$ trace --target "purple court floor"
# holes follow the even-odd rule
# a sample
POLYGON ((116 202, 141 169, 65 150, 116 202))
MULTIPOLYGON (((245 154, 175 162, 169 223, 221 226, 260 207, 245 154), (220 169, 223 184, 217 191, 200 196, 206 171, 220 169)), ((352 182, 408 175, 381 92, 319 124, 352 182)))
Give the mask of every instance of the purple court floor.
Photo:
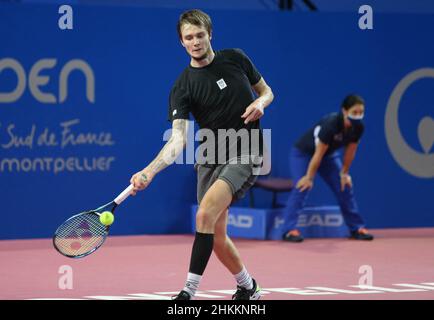
MULTIPOLYGON (((363 242, 345 239, 307 239, 304 243, 296 244, 273 241, 234 239, 247 268, 264 290, 263 300, 334 299, 434 299, 434 229, 402 229, 370 230, 377 236, 373 242, 363 242)), ((110 237, 101 249, 86 258, 75 260, 63 257, 52 248, 51 239, 0 241, 0 299, 168 299, 182 288, 187 272, 193 235, 165 235, 161 236, 146 236, 110 237)), ((197 299, 229 300, 235 288, 234 279, 213 254, 204 276, 197 299)))

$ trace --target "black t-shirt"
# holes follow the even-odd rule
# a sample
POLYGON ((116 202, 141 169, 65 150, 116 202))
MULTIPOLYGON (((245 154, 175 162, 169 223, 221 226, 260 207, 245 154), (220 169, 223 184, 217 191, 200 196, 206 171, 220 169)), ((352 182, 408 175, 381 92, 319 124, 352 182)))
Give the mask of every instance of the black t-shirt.
MULTIPOLYGON (((189 114, 191 113, 201 129, 211 129, 216 135, 218 129, 233 129, 237 131, 244 128, 248 133, 253 129, 260 129, 259 120, 245 124, 241 116, 245 110, 255 99, 252 87, 260 81, 261 75, 246 54, 241 49, 228 49, 215 52, 215 57, 209 65, 199 68, 188 66, 177 79, 171 91, 169 101, 169 122, 178 119, 189 119, 189 114)), ((226 153, 228 157, 230 146, 226 146, 226 153)), ((262 133, 260 133, 261 144, 262 146, 262 133)))
POLYGON ((363 124, 351 127, 345 130, 344 125, 344 121, 342 112, 337 113, 332 113, 325 116, 313 127, 306 132, 295 144, 296 147, 306 154, 313 155, 315 151, 316 144, 318 140, 329 146, 326 155, 329 155, 333 153, 338 149, 351 143, 355 143, 359 142, 364 130, 363 124))

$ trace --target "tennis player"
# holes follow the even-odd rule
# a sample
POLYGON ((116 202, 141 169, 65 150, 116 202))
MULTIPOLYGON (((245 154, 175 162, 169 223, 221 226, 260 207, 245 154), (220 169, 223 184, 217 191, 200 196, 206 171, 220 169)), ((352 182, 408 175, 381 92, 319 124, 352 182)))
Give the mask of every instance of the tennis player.
MULTIPOLYGON (((180 42, 190 56, 190 64, 177 79, 170 93, 169 119, 172 123, 172 136, 155 159, 145 168, 132 176, 131 181, 134 186, 134 192, 145 189, 152 181, 156 174, 173 162, 182 151, 186 142, 189 114, 193 115, 201 130, 210 130, 217 135, 219 129, 233 130, 238 133, 246 132, 249 137, 256 130, 260 132, 259 118, 263 117, 264 109, 274 100, 272 91, 247 55, 241 49, 230 49, 214 51, 211 45, 212 33, 212 22, 207 14, 199 10, 189 10, 180 16, 177 27, 180 42)), ((197 195, 199 206, 196 217, 196 232, 191 255, 189 270, 184 288, 174 299, 179 300, 189 300, 194 297, 209 259, 213 251, 226 268, 234 275, 238 288, 232 298, 236 300, 256 300, 260 298, 260 288, 246 269, 235 246, 227 234, 228 209, 231 204, 242 197, 253 184, 256 178, 255 169, 262 154, 262 147, 240 148, 240 139, 236 139, 237 143, 230 145, 225 138, 222 143, 216 138, 215 152, 205 152, 206 156, 200 164, 196 158, 197 184, 197 195), (229 157, 236 148, 235 159, 229 157), (250 161, 240 161, 246 156, 250 161)))
POLYGON ((287 204, 285 216, 285 226, 287 231, 283 236, 283 240, 291 242, 301 242, 305 239, 296 228, 299 214, 303 207, 309 191, 313 186, 314 177, 318 172, 332 190, 336 197, 345 221, 351 232, 351 238, 359 240, 374 240, 365 227, 365 223, 359 212, 357 204, 354 196, 352 180, 349 171, 351 165, 355 157, 357 148, 364 130, 363 120, 365 109, 365 104, 363 98, 357 95, 349 95, 342 101, 341 112, 330 114, 321 119, 317 124, 306 132, 295 144, 290 153, 290 167, 293 180, 297 181, 296 188, 290 195, 287 204), (343 164, 339 155, 336 151, 344 147, 343 164))

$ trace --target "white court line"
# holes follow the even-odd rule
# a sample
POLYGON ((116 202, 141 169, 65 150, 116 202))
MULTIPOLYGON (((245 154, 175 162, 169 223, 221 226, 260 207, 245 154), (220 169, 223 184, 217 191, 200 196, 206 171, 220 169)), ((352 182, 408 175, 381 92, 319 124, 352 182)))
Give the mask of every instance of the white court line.
MULTIPOLYGON (((262 294, 266 295, 274 293, 282 293, 290 295, 317 296, 343 294, 351 294, 349 295, 359 294, 366 295, 376 293, 402 293, 434 291, 434 282, 423 282, 419 284, 410 284, 406 283, 392 284, 392 286, 404 287, 406 288, 396 288, 382 287, 363 285, 350 285, 349 287, 361 289, 362 290, 348 290, 335 288, 316 286, 301 288, 264 288, 262 294)), ((180 291, 172 291, 168 292, 137 293, 122 295, 98 295, 86 296, 79 298, 39 298, 25 299, 28 300, 84 300, 88 299, 109 300, 171 300, 171 296, 178 294, 180 291)), ((231 296, 236 291, 232 289, 233 290, 212 290, 198 291, 196 297, 215 299, 226 299, 231 296)))
MULTIPOLYGON (((226 298, 223 296, 211 295, 206 293, 203 291, 197 291, 195 296, 198 297, 211 298, 226 298)), ((171 292, 154 292, 157 294, 168 295, 173 296, 171 295, 176 295, 180 292, 178 291, 173 291, 171 292)), ((210 290, 206 292, 215 292, 211 290, 210 290)))
POLYGON ((313 290, 309 290, 296 288, 268 288, 266 289, 272 292, 282 293, 300 295, 334 295, 338 293, 328 292, 322 292, 313 290))
POLYGON ((403 283, 405 284, 395 284, 393 285, 400 286, 414 288, 420 289, 424 289, 432 291, 434 291, 434 287, 432 286, 423 285, 407 284, 403 283))
POLYGON ((427 290, 419 289, 397 289, 381 287, 365 285, 352 285, 351 287, 359 288, 360 289, 377 290, 387 292, 399 293, 402 292, 418 292, 425 291, 427 290))
POLYGON ((380 293, 384 293, 383 291, 369 290, 356 291, 352 290, 337 289, 333 288, 325 287, 306 287, 309 289, 317 290, 322 291, 338 293, 349 294, 363 294, 380 293))

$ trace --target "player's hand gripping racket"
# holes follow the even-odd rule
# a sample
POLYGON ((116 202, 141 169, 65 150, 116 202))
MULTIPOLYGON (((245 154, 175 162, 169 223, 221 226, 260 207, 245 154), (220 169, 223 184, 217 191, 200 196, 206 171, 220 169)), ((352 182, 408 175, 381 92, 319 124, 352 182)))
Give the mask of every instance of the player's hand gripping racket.
POLYGON ((117 206, 123 202, 131 193, 133 189, 133 185, 129 185, 119 196, 109 203, 94 210, 83 212, 73 216, 64 222, 56 231, 53 237, 53 245, 58 252, 67 257, 74 258, 82 258, 96 251, 103 244, 107 237, 110 226, 107 226, 101 223, 99 218, 101 213, 105 211, 109 211, 113 213, 117 206))

